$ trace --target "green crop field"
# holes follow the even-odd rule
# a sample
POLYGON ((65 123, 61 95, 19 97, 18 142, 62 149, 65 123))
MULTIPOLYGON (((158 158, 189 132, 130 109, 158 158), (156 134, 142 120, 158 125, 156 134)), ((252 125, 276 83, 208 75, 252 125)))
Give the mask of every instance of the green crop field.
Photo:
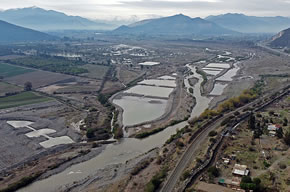
POLYGON ((0 96, 2 96, 6 94, 7 93, 19 92, 19 91, 23 90, 23 88, 13 85, 3 82, 0 82, 0 96))
POLYGON ((25 105, 39 103, 48 101, 53 99, 46 97, 44 97, 32 92, 24 92, 19 94, 7 97, 1 98, 0 99, 0 109, 10 108, 13 107, 17 107, 25 105))
POLYGON ((20 67, 7 64, 1 63, 0 64, 0 76, 5 77, 3 78, 7 77, 10 77, 23 74, 26 73, 32 72, 35 70, 29 69, 28 69, 20 67))

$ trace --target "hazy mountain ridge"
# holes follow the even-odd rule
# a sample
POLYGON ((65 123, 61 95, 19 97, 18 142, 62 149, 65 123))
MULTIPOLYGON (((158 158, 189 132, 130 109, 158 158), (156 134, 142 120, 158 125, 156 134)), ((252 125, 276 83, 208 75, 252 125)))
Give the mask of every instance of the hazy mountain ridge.
POLYGON ((47 34, 41 32, 26 28, 14 25, 0 20, 0 42, 5 43, 17 42, 32 41, 52 40, 55 40, 56 38, 47 34))
POLYGON ((290 48, 290 28, 287 29, 280 32, 272 38, 271 42, 270 43, 271 46, 274 47, 278 47, 283 48, 285 47, 290 48))
POLYGON ((191 18, 184 15, 181 14, 172 16, 168 17, 165 17, 157 19, 152 19, 140 21, 127 26, 122 26, 118 28, 111 33, 120 35, 124 34, 156 36, 154 35, 167 35, 172 36, 170 35, 185 36, 208 36, 223 35, 227 35, 238 34, 237 32, 221 27, 214 23, 200 18, 191 18))
POLYGON ((229 13, 227 14, 220 15, 214 16, 209 16, 205 18, 206 20, 214 22, 219 25, 232 30, 244 33, 277 33, 277 32, 290 27, 290 18, 286 17, 276 16, 278 17, 264 17, 248 16, 243 14, 229 13))
POLYGON ((110 29, 113 27, 108 24, 95 22, 88 19, 77 16, 69 16, 63 13, 52 10, 47 10, 36 7, 31 7, 27 8, 15 9, 11 9, 4 11, 0 11, 0 19, 13 24, 41 31, 58 30, 82 30, 99 29, 97 30, 106 29, 110 29))

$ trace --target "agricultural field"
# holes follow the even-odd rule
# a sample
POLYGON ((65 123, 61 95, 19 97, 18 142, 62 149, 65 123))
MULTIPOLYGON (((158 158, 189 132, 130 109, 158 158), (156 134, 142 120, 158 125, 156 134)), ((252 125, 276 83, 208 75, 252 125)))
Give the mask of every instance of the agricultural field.
POLYGON ((121 69, 119 73, 119 77, 118 77, 122 83, 123 82, 125 84, 126 84, 134 80, 140 76, 140 74, 134 71, 127 70, 125 69, 121 69))
POLYGON ((41 96, 35 93, 31 92, 24 92, 16 95, 0 98, 0 109, 10 108, 13 107, 17 107, 30 104, 40 103, 45 102, 51 100, 50 98, 41 96))
POLYGON ((108 66, 100 65, 96 65, 88 64, 81 67, 85 69, 89 72, 87 73, 85 73, 80 76, 84 76, 90 78, 99 79, 103 79, 109 69, 109 67, 108 66))
POLYGON ((19 65, 43 70, 48 71, 61 73, 73 75, 78 75, 84 73, 88 73, 88 70, 80 67, 81 66, 85 64, 84 62, 80 61, 74 61, 68 60, 64 58, 52 57, 24 57, 26 58, 22 58, 11 60, 10 61, 11 64, 19 65))
POLYGON ((18 75, 13 77, 7 78, 4 80, 12 84, 14 84, 22 86, 24 85, 24 83, 28 81, 32 83, 32 87, 35 88, 37 88, 53 84, 57 83, 70 82, 75 80, 75 77, 68 75, 61 74, 43 71, 33 71, 35 72, 24 74, 18 75))
POLYGON ((0 63, 0 76, 2 76, 4 78, 11 77, 23 74, 29 73, 34 71, 35 70, 23 68, 21 67, 11 65, 3 63, 0 63))
POLYGON ((13 85, 3 82, 0 82, 0 96, 3 96, 7 93, 11 93, 18 92, 22 90, 23 90, 23 88, 13 85))

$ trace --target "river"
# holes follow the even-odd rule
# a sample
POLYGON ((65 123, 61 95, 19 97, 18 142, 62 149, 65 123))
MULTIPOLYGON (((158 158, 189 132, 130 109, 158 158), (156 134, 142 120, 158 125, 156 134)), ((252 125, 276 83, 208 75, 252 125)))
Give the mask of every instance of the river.
MULTIPOLYGON (((161 147, 171 135, 175 134, 177 129, 180 129, 187 125, 188 125, 187 120, 173 126, 170 126, 164 130, 156 134, 142 140, 133 138, 124 138, 116 143, 107 145, 105 149, 97 156, 89 160, 72 166, 57 174, 51 176, 43 180, 37 181, 26 187, 17 191, 21 192, 52 192, 61 191, 70 186, 75 182, 80 182, 93 175, 99 170, 109 165, 121 163, 125 163, 126 161, 144 153, 152 149, 157 147, 161 147)), ((191 113, 191 117, 195 117, 200 115, 208 106, 211 98, 206 97, 201 95, 200 89, 202 81, 203 81, 202 76, 196 73, 196 67, 189 65, 186 66, 191 70, 193 74, 185 78, 185 84, 188 89, 190 87, 188 79, 193 77, 198 79, 198 81, 193 88, 193 95, 196 99, 196 104, 191 113)))

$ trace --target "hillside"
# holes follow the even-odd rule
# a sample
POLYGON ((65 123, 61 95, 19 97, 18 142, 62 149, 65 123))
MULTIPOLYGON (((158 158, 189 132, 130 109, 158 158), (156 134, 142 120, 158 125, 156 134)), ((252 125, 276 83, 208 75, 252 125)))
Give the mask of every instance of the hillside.
POLYGON ((204 20, 200 18, 191 18, 184 15, 180 14, 173 16, 141 21, 127 26, 122 26, 112 32, 114 34, 120 35, 125 34, 137 35, 156 36, 217 36, 222 35, 237 34, 237 32, 232 31, 219 26, 212 22, 204 20))
POLYGON ((56 39, 54 37, 44 33, 33 30, 26 28, 14 25, 0 20, 0 42, 5 43, 15 42, 32 41, 52 40, 56 39))
POLYGON ((272 38, 272 39, 270 43, 271 46, 274 47, 284 47, 282 48, 286 47, 290 48, 290 28, 287 29, 280 32, 272 38))
POLYGON ((204 19, 213 22, 223 27, 236 31, 244 33, 276 33, 286 28, 290 28, 290 18, 286 17, 261 17, 249 16, 241 14, 233 14, 229 13, 227 14, 214 16, 210 16, 204 19))
POLYGON ((4 11, 0 12, 0 16, 1 20, 17 25, 24 27, 30 28, 36 30, 42 31, 65 30, 75 30, 106 29, 111 28, 111 26, 107 24, 95 22, 78 16, 69 16, 63 13, 51 10, 47 10, 36 7, 28 7, 30 8, 15 9, 11 9, 4 11))

